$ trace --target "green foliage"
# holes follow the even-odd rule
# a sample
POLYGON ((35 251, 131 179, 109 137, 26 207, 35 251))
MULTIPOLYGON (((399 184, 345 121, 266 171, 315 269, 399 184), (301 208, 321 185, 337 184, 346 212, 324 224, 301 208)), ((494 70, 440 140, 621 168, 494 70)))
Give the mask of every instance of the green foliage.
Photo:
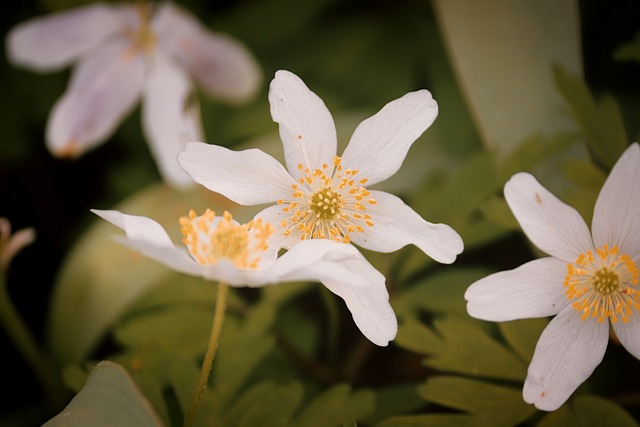
POLYGON ((640 62, 640 32, 638 32, 633 39, 623 44, 616 49, 613 53, 614 59, 621 61, 631 61, 640 62))
POLYGON ((627 136, 619 106, 614 99, 609 96, 604 96, 597 102, 593 97, 584 81, 566 73, 557 66, 554 70, 555 84, 567 104, 570 115, 578 125, 581 132, 586 141, 595 161, 610 169, 630 142, 627 136))
POLYGON ((163 425, 146 399, 137 388, 132 379, 124 369, 116 363, 106 361, 98 364, 92 372, 83 388, 61 413, 43 425, 50 427, 91 427, 106 426, 139 427, 159 427, 163 425))

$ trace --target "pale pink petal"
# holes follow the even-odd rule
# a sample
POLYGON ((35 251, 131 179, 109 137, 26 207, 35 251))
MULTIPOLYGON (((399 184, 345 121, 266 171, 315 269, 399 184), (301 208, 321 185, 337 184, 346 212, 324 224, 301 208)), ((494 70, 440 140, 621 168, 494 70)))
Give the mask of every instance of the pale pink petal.
POLYGON ((623 253, 628 253, 632 258, 640 255, 640 146, 636 143, 632 143, 617 162, 602 188, 595 206, 592 224, 593 238, 597 248, 605 244, 610 247, 618 246, 623 253))
POLYGON ((15 64, 40 71, 51 71, 65 67, 76 61, 82 56, 97 48, 109 38, 122 30, 122 25, 119 14, 114 7, 104 4, 93 4, 46 16, 34 18, 17 25, 9 31, 6 40, 6 47, 9 60, 15 64))
POLYGON ((393 252, 409 244, 413 244, 435 260, 444 263, 452 263, 463 250, 463 242, 460 236, 449 226, 445 224, 433 224, 426 221, 399 198, 389 193, 378 191, 371 191, 371 196, 378 202, 374 205, 366 204, 366 213, 370 215, 374 225, 364 228, 364 232, 354 232, 349 235, 355 244, 367 249, 380 252, 393 252))
POLYGON ((492 274, 473 283, 466 291, 467 310, 471 316, 485 320, 501 322, 519 319, 544 317, 557 314, 569 305, 563 284, 567 271, 566 263, 552 257, 548 257, 529 262, 515 269, 492 274))
POLYGON ((368 178, 368 185, 383 181, 397 172, 405 158, 412 144, 434 121, 438 113, 438 105, 426 89, 406 94, 402 97, 387 104, 376 114, 363 122, 357 127, 343 155, 343 165, 347 168, 359 170, 360 176, 368 178))
POLYGON ((208 94, 230 102, 240 102, 248 100, 256 94, 262 82, 262 76, 261 71, 254 57, 242 43, 228 36, 211 32, 204 27, 190 15, 173 3, 167 2, 160 5, 153 20, 152 25, 156 31, 160 48, 168 52, 180 61, 197 82, 208 94))
POLYGON ((640 314, 638 310, 634 310, 627 323, 620 321, 616 323, 612 323, 613 328, 620 342, 632 355, 638 359, 640 359, 640 314))
POLYGON ((201 140, 202 136, 199 107, 197 97, 193 94, 191 83, 185 73, 177 65, 160 53, 156 53, 147 68, 147 72, 143 94, 142 111, 142 121, 143 129, 159 169, 165 181, 170 184, 177 187, 186 187, 195 183, 179 165, 177 159, 178 153, 183 150, 187 142, 201 140))
POLYGON ((240 204, 251 205, 273 202, 281 198, 291 196, 291 185, 296 183, 280 163, 275 159, 257 148, 236 152, 223 147, 197 142, 187 143, 185 150, 178 154, 178 161, 180 165, 193 180, 212 191, 217 192, 240 204))
POLYGON ((125 40, 116 40, 95 54, 80 62, 74 72, 68 88, 52 109, 46 129, 47 143, 51 152, 58 156, 77 156, 101 143, 110 136, 125 115, 132 110, 141 93, 144 71, 143 57, 134 51, 125 40))
POLYGON ((548 254, 569 262, 574 262, 579 254, 594 249, 589 230, 583 219, 575 209, 561 201, 540 184, 533 176, 527 173, 518 173, 511 178, 505 186, 504 192, 506 200, 528 238, 539 248, 548 254))
POLYGON ((337 138, 333 119, 329 111, 321 99, 306 86, 302 80, 291 72, 280 70, 276 74, 270 86, 269 97, 272 119, 279 124, 279 132, 283 143, 286 163, 287 168, 294 178, 298 178, 303 174, 298 168, 299 163, 312 170, 320 167, 325 163, 331 165, 336 152, 337 138))
POLYGON ((560 407, 571 395, 592 373, 603 358, 608 342, 609 322, 598 323, 597 319, 589 318, 584 321, 580 319, 581 313, 568 306, 552 320, 542 334, 537 344, 534 355, 528 370, 528 375, 524 385, 523 396, 526 402, 535 404, 537 408, 548 411, 553 411, 560 407))
POLYGON ((175 247, 168 235, 161 225, 149 218, 124 214, 114 210, 91 210, 97 215, 125 231, 126 238, 117 239, 120 243, 138 252, 163 264, 176 271, 191 275, 203 276, 203 268, 189 255, 185 249, 175 247))

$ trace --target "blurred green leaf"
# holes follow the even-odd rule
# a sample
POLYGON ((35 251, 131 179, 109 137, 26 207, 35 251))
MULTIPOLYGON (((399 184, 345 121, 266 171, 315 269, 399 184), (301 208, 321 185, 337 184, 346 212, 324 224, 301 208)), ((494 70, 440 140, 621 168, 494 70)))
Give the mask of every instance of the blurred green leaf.
POLYGON ((419 387, 419 392, 427 401, 447 407, 468 412, 471 416, 476 425, 511 426, 517 425, 536 413, 536 407, 523 401, 521 390, 516 388, 490 384, 485 382, 457 377, 437 376, 429 379, 425 385, 419 387))
POLYGON ((523 362, 527 364, 531 361, 536 345, 541 334, 544 329, 548 324, 548 319, 543 318, 539 319, 526 319, 507 322, 502 322, 497 324, 501 334, 509 345, 520 358, 523 362))
POLYGON ((342 426, 343 427, 357 427, 357 424, 355 420, 353 419, 350 420, 345 422, 342 426))
POLYGON ((376 425, 383 420, 390 418, 398 414, 412 413, 424 407, 426 402, 419 395, 417 391, 417 384, 411 383, 395 383, 391 385, 376 389, 376 403, 374 412, 362 420, 367 425, 376 425))
POLYGON ((298 381, 283 385, 265 382, 256 385, 234 401, 225 418, 225 422, 219 425, 225 426, 250 427, 275 427, 288 425, 295 411, 302 400, 304 391, 303 386, 298 381))
POLYGON ((619 106, 610 96, 603 96, 600 102, 596 102, 584 81, 580 78, 568 74, 561 67, 554 67, 554 73, 555 83, 566 103, 572 118, 576 121, 586 140, 589 148, 595 159, 609 169, 613 166, 630 142, 627 136, 619 106))
POLYGON ((637 32, 632 40, 624 43, 620 46, 614 51, 613 56, 616 60, 621 61, 631 61, 640 62, 640 32, 637 32))
POLYGON ((474 427, 478 426, 477 422, 472 416, 464 414, 426 414, 422 415, 416 415, 398 416, 390 418, 375 426, 377 427, 468 427, 474 427))
POLYGON ((340 384, 332 387, 313 399, 294 420, 292 425, 304 427, 322 427, 337 426, 349 421, 349 419, 361 419, 373 411, 374 405, 375 394, 371 391, 364 390, 353 392, 348 384, 340 384))
POLYGON ((488 270, 476 268, 455 268, 427 276, 409 287, 403 287, 398 294, 393 296, 392 303, 397 314, 401 316, 406 313, 413 313, 417 310, 425 310, 431 313, 442 313, 466 315, 466 303, 464 299, 464 294, 471 283, 488 274, 488 270))
POLYGON ((526 375, 527 364, 494 338, 476 322, 454 316, 449 316, 444 318, 435 318, 433 324, 433 329, 428 327, 413 319, 407 319, 400 324, 396 344, 401 347, 427 356, 423 362, 426 366, 440 371, 457 373, 489 378, 518 381, 523 381, 526 375))
POLYGON ((561 427, 570 426, 593 427, 607 426, 626 427, 637 427, 639 424, 626 412, 621 407, 609 400, 599 397, 587 395, 576 395, 568 402, 555 411, 546 415, 536 427, 561 427))
POLYGON ((44 426, 51 427, 100 427, 104 426, 133 427, 158 427, 163 425, 145 397, 138 390, 126 370, 117 364, 109 361, 103 361, 98 364, 92 372, 83 388, 60 414, 48 421, 44 426))

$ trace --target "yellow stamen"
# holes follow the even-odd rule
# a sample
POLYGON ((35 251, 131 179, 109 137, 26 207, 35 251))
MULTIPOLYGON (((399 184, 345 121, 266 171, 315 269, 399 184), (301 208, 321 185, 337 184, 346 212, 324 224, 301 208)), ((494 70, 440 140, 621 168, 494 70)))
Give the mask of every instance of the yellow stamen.
POLYGON ((639 271, 634 261, 626 254, 620 254, 617 246, 610 248, 606 244, 596 250, 597 257, 590 250, 578 256, 575 262, 567 264, 567 274, 564 281, 565 293, 573 308, 582 313, 582 319, 597 318, 600 323, 609 318, 613 324, 621 320, 627 324, 634 309, 640 311, 640 291, 638 287, 638 281, 639 271))
POLYGON ((259 254, 268 249, 267 239, 273 232, 273 227, 268 223, 263 223, 260 219, 251 221, 245 224, 239 224, 233 220, 229 212, 225 211, 222 217, 216 217, 215 212, 208 209, 199 217, 194 210, 190 210, 188 215, 180 218, 181 232, 184 236, 183 241, 191 254, 198 263, 205 266, 214 266, 220 259, 225 259, 241 269, 255 269, 259 267, 260 259, 259 254))
POLYGON ((373 227, 374 223, 369 215, 360 213, 367 210, 363 203, 371 205, 377 204, 375 199, 369 197, 371 193, 361 185, 367 182, 367 178, 355 178, 359 171, 352 169, 343 170, 340 156, 334 156, 332 170, 327 163, 314 170, 307 168, 302 164, 298 164, 297 169, 305 175, 298 179, 299 184, 292 185, 292 190, 291 200, 278 200, 278 205, 283 205, 282 210, 286 217, 281 222, 286 237, 294 233, 303 240, 309 238, 326 238, 347 243, 351 241, 350 233, 364 232, 366 227, 373 227))

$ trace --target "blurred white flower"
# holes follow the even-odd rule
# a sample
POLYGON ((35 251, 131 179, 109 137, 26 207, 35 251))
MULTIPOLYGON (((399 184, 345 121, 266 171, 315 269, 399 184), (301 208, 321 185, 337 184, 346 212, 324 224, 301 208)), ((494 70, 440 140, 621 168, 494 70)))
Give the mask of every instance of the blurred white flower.
POLYGON ((389 193, 367 189, 364 185, 372 185, 387 179, 399 169, 411 145, 433 123, 438 111, 437 105, 427 90, 409 93, 387 105, 375 115, 361 123, 355 131, 341 158, 336 155, 337 139, 332 116, 320 98, 308 89, 301 79, 288 71, 278 71, 270 87, 269 97, 272 117, 280 126, 280 135, 284 146, 286 169, 274 158, 257 149, 235 152, 222 147, 200 143, 189 143, 178 158, 181 166, 196 182, 243 205, 276 203, 256 215, 275 226, 273 246, 290 248, 309 238, 323 238, 347 243, 352 242, 367 249, 382 252, 395 251, 408 244, 414 244, 439 262, 452 263, 464 247, 461 238, 450 226, 426 222, 399 198, 389 193))
POLYGON ((121 239, 121 243, 179 272, 212 280, 224 282, 232 286, 258 287, 277 283, 310 280, 329 284, 328 289, 345 299, 356 323, 364 335, 377 345, 386 346, 395 336, 397 329, 396 319, 388 300, 384 276, 369 264, 353 246, 326 240, 310 240, 296 246, 277 258, 277 248, 268 245, 269 238, 274 227, 258 218, 245 224, 238 224, 227 211, 222 217, 209 210, 199 217, 193 210, 186 216, 179 219, 187 250, 181 247, 176 247, 160 224, 146 217, 127 215, 114 210, 92 210, 99 216, 124 230, 127 239, 121 239))
POLYGON ((640 260, 640 146, 634 142, 620 158, 610 174, 600 193, 595 206, 591 232, 578 212, 558 199, 527 173, 515 174, 505 186, 505 198, 528 238, 540 249, 551 256, 529 262, 513 270, 495 273, 472 284, 466 293, 468 312, 475 317, 495 322, 556 315, 541 335, 529 368, 523 391, 524 400, 543 410, 555 410, 565 402, 581 383, 589 377, 604 356, 611 325, 622 345, 636 358, 640 358, 640 289, 638 285, 638 264, 640 260))
POLYGON ((109 137, 121 121, 142 97, 142 126, 159 169, 166 181, 178 187, 192 182, 177 165, 176 156, 187 141, 202 139, 202 134, 197 97, 193 96, 192 77, 208 95, 227 101, 237 102, 246 100, 256 92, 261 82, 261 73, 254 59, 244 46, 234 39, 210 32, 191 16, 171 2, 114 5, 98 3, 44 17, 34 18, 18 25, 9 32, 6 42, 9 60, 15 64, 38 71, 55 71, 76 63, 68 88, 52 109, 47 124, 46 139, 49 150, 56 156, 76 157, 100 144, 109 137))

